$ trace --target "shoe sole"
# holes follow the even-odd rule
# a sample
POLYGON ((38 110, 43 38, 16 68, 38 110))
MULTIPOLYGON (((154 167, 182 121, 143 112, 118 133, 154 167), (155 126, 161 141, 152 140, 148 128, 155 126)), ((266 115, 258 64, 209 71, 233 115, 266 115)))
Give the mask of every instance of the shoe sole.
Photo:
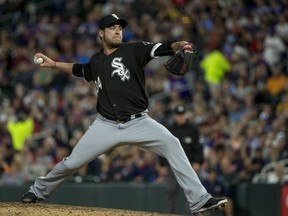
POLYGON ((22 198, 21 202, 24 203, 34 203, 43 201, 43 199, 37 198, 33 199, 29 198, 22 198))
POLYGON ((37 199, 24 198, 20 201, 23 203, 36 203, 37 201, 37 199))
POLYGON ((30 201, 26 200, 23 200, 20 202, 25 203, 36 203, 36 201, 34 201, 28 200, 30 201))
POLYGON ((21 200, 22 203, 35 203, 43 201, 43 200, 38 199, 36 200, 31 201, 33 200, 21 200))
POLYGON ((208 211, 218 210, 226 206, 228 201, 226 200, 228 199, 225 199, 218 202, 218 203, 207 208, 201 210, 192 214, 196 215, 194 216, 200 215, 208 211))

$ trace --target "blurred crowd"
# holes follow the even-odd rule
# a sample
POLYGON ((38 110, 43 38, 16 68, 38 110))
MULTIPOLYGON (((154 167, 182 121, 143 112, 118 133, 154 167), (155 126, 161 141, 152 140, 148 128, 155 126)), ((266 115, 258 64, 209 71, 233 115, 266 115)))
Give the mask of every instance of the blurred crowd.
MULTIPOLYGON (((172 124, 171 110, 175 105, 182 104, 188 108, 189 120, 199 127, 203 147, 204 161, 197 173, 203 181, 219 181, 226 186, 244 181, 250 181, 266 164, 288 158, 288 65, 287 61, 288 31, 288 0, 229 0, 192 0, 89 0, 29 1, 19 0, 15 1, 3 0, 0 3, 0 13, 3 21, 0 26, 0 184, 24 184, 35 180, 36 176, 44 175, 58 162, 68 155, 95 117, 96 97, 95 85, 58 71, 41 68, 33 63, 34 54, 40 51, 56 61, 78 62, 86 63, 92 54, 101 48, 98 33, 98 22, 102 15, 115 13, 120 17, 127 19, 129 24, 124 33, 125 42, 140 40, 156 42, 172 40, 184 40, 192 42, 198 47, 199 55, 194 69, 183 77, 177 77, 168 73, 164 68, 165 57, 151 61, 145 70, 146 78, 146 90, 150 100, 150 116, 165 125, 172 124)), ((167 169, 156 154, 134 147, 123 146, 109 151, 81 169, 71 180, 76 182, 89 181, 98 182, 121 181, 160 183, 166 182, 167 169)))

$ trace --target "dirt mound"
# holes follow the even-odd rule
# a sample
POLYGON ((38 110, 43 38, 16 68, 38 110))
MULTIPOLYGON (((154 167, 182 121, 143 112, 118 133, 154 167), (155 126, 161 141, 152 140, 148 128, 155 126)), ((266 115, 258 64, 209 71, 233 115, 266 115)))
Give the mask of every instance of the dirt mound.
POLYGON ((59 216, 111 216, 163 216, 167 216, 172 214, 163 214, 151 212, 134 211, 130 210, 115 209, 111 209, 92 207, 76 206, 64 205, 60 205, 45 203, 26 204, 13 202, 0 202, 0 216, 59 216))

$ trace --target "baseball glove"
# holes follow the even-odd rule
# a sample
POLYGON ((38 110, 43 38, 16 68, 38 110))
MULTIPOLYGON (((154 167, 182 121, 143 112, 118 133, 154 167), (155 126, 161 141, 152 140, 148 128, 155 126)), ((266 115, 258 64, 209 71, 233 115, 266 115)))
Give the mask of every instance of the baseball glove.
POLYGON ((175 52, 174 56, 169 59, 164 65, 166 69, 167 70, 171 73, 176 75, 181 76, 185 75, 187 72, 191 70, 194 64, 197 57, 197 50, 196 46, 191 43, 188 43, 183 45, 175 52))

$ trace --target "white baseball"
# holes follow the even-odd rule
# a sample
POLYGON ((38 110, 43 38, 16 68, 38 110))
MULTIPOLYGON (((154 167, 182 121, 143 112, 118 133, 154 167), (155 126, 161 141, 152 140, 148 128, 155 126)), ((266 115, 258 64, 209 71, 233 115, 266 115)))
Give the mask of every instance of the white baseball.
POLYGON ((42 64, 44 61, 45 60, 41 57, 36 58, 38 57, 34 57, 34 63, 37 64, 42 64))

